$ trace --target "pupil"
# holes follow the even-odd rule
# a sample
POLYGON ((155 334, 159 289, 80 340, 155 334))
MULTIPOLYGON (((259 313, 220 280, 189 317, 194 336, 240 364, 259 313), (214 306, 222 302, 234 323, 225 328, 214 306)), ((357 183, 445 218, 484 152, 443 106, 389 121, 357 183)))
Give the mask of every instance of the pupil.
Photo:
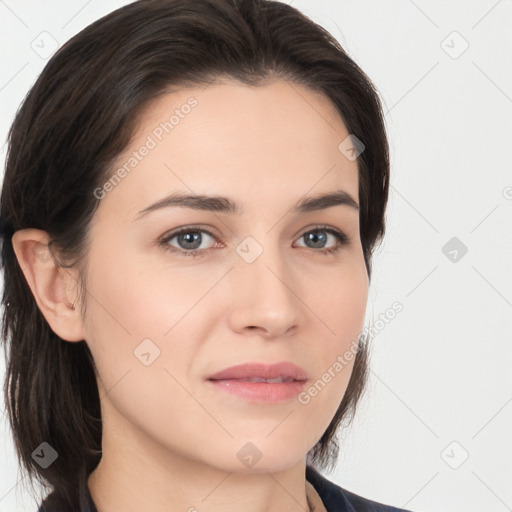
POLYGON ((198 248, 201 244, 201 234, 196 232, 192 234, 191 233, 187 233, 180 235, 180 241, 184 241, 185 244, 185 248, 190 249, 194 249, 198 248), (195 246, 191 247, 186 244, 190 244, 194 245, 195 242, 195 246))
POLYGON ((323 243, 325 243, 326 234, 310 233, 306 235, 315 245, 315 247, 321 247, 323 243), (320 239, 320 242, 318 242, 318 239, 320 239))

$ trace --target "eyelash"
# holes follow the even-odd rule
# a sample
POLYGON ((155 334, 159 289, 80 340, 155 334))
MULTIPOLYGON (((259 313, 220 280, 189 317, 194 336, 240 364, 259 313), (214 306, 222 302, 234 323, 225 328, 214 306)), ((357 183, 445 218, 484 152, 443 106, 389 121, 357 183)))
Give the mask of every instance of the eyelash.
MULTIPOLYGON (((182 249, 178 249, 169 245, 168 242, 178 236, 185 233, 206 233, 214 239, 216 240, 215 235, 207 229, 199 227, 190 227, 181 229, 166 236, 166 235, 158 241, 158 245, 162 247, 163 250, 168 251, 189 257, 200 257, 205 255, 205 254, 212 249, 199 249, 187 251, 182 249)), ((348 244, 350 240, 348 236, 342 232, 327 226, 317 226, 303 233, 300 238, 309 233, 325 232, 333 235, 337 240, 336 246, 328 249, 310 249, 314 252, 322 254, 320 255, 328 256, 337 252, 344 246, 348 244)))

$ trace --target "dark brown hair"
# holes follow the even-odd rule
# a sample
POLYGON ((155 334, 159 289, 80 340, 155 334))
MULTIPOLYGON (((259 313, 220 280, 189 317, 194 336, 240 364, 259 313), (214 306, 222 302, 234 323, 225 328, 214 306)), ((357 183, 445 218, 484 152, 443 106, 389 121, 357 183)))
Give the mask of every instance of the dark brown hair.
MULTIPOLYGON (((388 146, 380 100, 373 84, 330 34, 291 6, 280 2, 263 0, 141 0, 120 8, 88 26, 62 46, 50 60, 20 107, 9 133, 7 161, 0 206, 0 227, 4 283, 2 332, 7 361, 5 400, 19 460, 30 476, 53 489, 54 500, 76 511, 88 511, 87 478, 101 458, 101 416, 94 362, 86 342, 68 343, 54 333, 39 309, 14 254, 11 238, 15 231, 25 228, 37 228, 48 232, 63 266, 76 266, 80 273, 82 315, 86 310, 86 265, 89 225, 99 202, 92 192, 109 178, 115 158, 129 145, 140 116, 151 100, 173 88, 207 84, 224 79, 255 86, 282 78, 324 94, 336 108, 347 129, 366 145, 358 159, 360 215, 360 233, 366 266, 370 277, 372 252, 384 234, 389 174, 388 146), (45 470, 35 463, 31 454, 44 440, 58 452, 58 459, 45 470)), ((368 343, 361 342, 347 390, 330 426, 308 454, 308 464, 323 470, 334 463, 339 451, 335 433, 342 422, 350 419, 365 384, 368 370, 368 343)))

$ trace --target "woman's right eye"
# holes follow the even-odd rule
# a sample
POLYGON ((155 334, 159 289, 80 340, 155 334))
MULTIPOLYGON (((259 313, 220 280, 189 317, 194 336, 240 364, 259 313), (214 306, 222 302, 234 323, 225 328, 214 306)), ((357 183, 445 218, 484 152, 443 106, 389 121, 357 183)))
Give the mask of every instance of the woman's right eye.
POLYGON ((159 244, 161 245, 163 249, 182 254, 186 256, 190 256, 194 257, 204 255, 208 250, 208 248, 200 248, 204 241, 204 234, 209 237, 215 240, 214 235, 207 230, 203 229, 196 229, 186 228, 170 234, 161 239, 159 244), (169 243, 176 238, 177 247, 169 243))

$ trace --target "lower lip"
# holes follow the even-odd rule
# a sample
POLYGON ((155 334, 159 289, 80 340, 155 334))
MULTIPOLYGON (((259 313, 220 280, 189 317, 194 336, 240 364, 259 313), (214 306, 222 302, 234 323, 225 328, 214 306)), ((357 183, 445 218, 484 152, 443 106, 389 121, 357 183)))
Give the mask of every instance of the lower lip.
POLYGON ((218 388, 227 392, 241 397, 250 401, 265 403, 274 403, 288 400, 299 394, 304 388, 305 381, 295 381, 276 383, 242 381, 233 379, 228 379, 224 380, 207 380, 218 388))

